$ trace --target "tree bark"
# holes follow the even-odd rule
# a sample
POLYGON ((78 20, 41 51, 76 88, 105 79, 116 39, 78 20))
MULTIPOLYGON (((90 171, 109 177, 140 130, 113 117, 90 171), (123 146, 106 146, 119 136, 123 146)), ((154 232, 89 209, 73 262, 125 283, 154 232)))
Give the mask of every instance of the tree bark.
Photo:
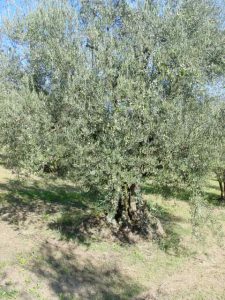
POLYGON ((119 197, 115 216, 115 220, 116 220, 121 229, 125 228, 132 232, 148 238, 152 238, 154 234, 161 237, 166 235, 160 222, 158 219, 150 214, 147 208, 146 202, 142 201, 139 186, 136 184, 132 184, 129 186, 125 183, 122 188, 121 196, 119 197))
POLYGON ((116 221, 119 223, 121 222, 125 224, 131 224, 134 219, 136 214, 137 214, 138 198, 139 197, 138 192, 139 188, 138 188, 137 184, 132 184, 129 186, 125 183, 122 188, 122 192, 120 198, 119 198, 116 212, 115 217, 116 221))
POLYGON ((223 195, 222 200, 224 200, 225 198, 225 180, 223 183, 223 195))
POLYGON ((221 194, 221 199, 224 199, 224 192, 225 186, 223 189, 223 182, 220 180, 218 180, 220 188, 221 194))

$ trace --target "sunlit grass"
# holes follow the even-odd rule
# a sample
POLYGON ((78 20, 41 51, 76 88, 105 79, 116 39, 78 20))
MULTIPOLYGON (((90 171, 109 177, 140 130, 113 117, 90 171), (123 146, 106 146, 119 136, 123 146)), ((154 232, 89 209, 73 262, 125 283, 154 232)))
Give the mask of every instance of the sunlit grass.
POLYGON ((0 286, 0 299, 16 299, 16 298, 18 294, 19 293, 15 290, 9 290, 4 288, 0 286))

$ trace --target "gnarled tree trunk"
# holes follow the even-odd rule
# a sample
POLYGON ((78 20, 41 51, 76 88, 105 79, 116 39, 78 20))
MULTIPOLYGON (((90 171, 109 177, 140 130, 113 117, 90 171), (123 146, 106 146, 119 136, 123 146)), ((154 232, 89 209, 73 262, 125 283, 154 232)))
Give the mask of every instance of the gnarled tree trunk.
POLYGON ((116 211, 115 218, 118 223, 124 223, 131 224, 134 219, 136 214, 138 213, 139 201, 141 201, 138 187, 135 183, 129 186, 127 184, 123 184, 121 195, 118 201, 117 209, 116 211))
POLYGON ((151 238, 155 235, 161 237, 166 235, 161 224, 159 220, 155 217, 151 215, 147 208, 146 202, 142 198, 139 186, 136 184, 132 184, 130 185, 124 184, 122 188, 122 192, 120 197, 118 200, 117 208, 115 218, 118 224, 122 227, 128 227, 131 231, 139 234, 146 237, 151 238))
POLYGON ((225 169, 218 169, 216 170, 215 171, 215 175, 216 173, 217 180, 219 184, 221 195, 220 199, 223 200, 225 200, 225 169))

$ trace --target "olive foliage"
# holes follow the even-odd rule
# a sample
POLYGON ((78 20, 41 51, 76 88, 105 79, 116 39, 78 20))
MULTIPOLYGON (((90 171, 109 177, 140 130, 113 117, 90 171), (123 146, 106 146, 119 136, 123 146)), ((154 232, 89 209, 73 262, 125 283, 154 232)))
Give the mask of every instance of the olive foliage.
POLYGON ((220 25, 219 12, 213 0, 145 1, 106 0, 102 1, 67 1, 39 0, 26 12, 16 14, 14 18, 5 20, 2 26, 3 37, 2 42, 0 81, 0 124, 1 128, 0 139, 11 165, 19 169, 34 172, 52 171, 58 175, 81 183, 83 187, 97 190, 106 209, 119 221, 134 222, 139 211, 143 205, 140 186, 151 178, 160 184, 197 189, 208 170, 217 120, 214 112, 212 99, 208 96, 207 87, 212 79, 223 74, 225 64, 224 57, 225 39, 224 32, 220 25))

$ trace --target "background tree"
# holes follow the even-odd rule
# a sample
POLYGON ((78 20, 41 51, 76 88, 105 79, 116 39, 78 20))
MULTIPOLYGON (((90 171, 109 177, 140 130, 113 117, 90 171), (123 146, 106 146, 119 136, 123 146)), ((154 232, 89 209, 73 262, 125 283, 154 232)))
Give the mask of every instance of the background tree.
POLYGON ((211 169, 215 174, 219 184, 221 194, 220 198, 223 202, 225 195, 225 158, 224 153, 225 149, 224 136, 225 122, 225 118, 224 101, 223 96, 218 98, 217 99, 217 129, 215 133, 215 137, 214 148, 211 157, 211 169))

